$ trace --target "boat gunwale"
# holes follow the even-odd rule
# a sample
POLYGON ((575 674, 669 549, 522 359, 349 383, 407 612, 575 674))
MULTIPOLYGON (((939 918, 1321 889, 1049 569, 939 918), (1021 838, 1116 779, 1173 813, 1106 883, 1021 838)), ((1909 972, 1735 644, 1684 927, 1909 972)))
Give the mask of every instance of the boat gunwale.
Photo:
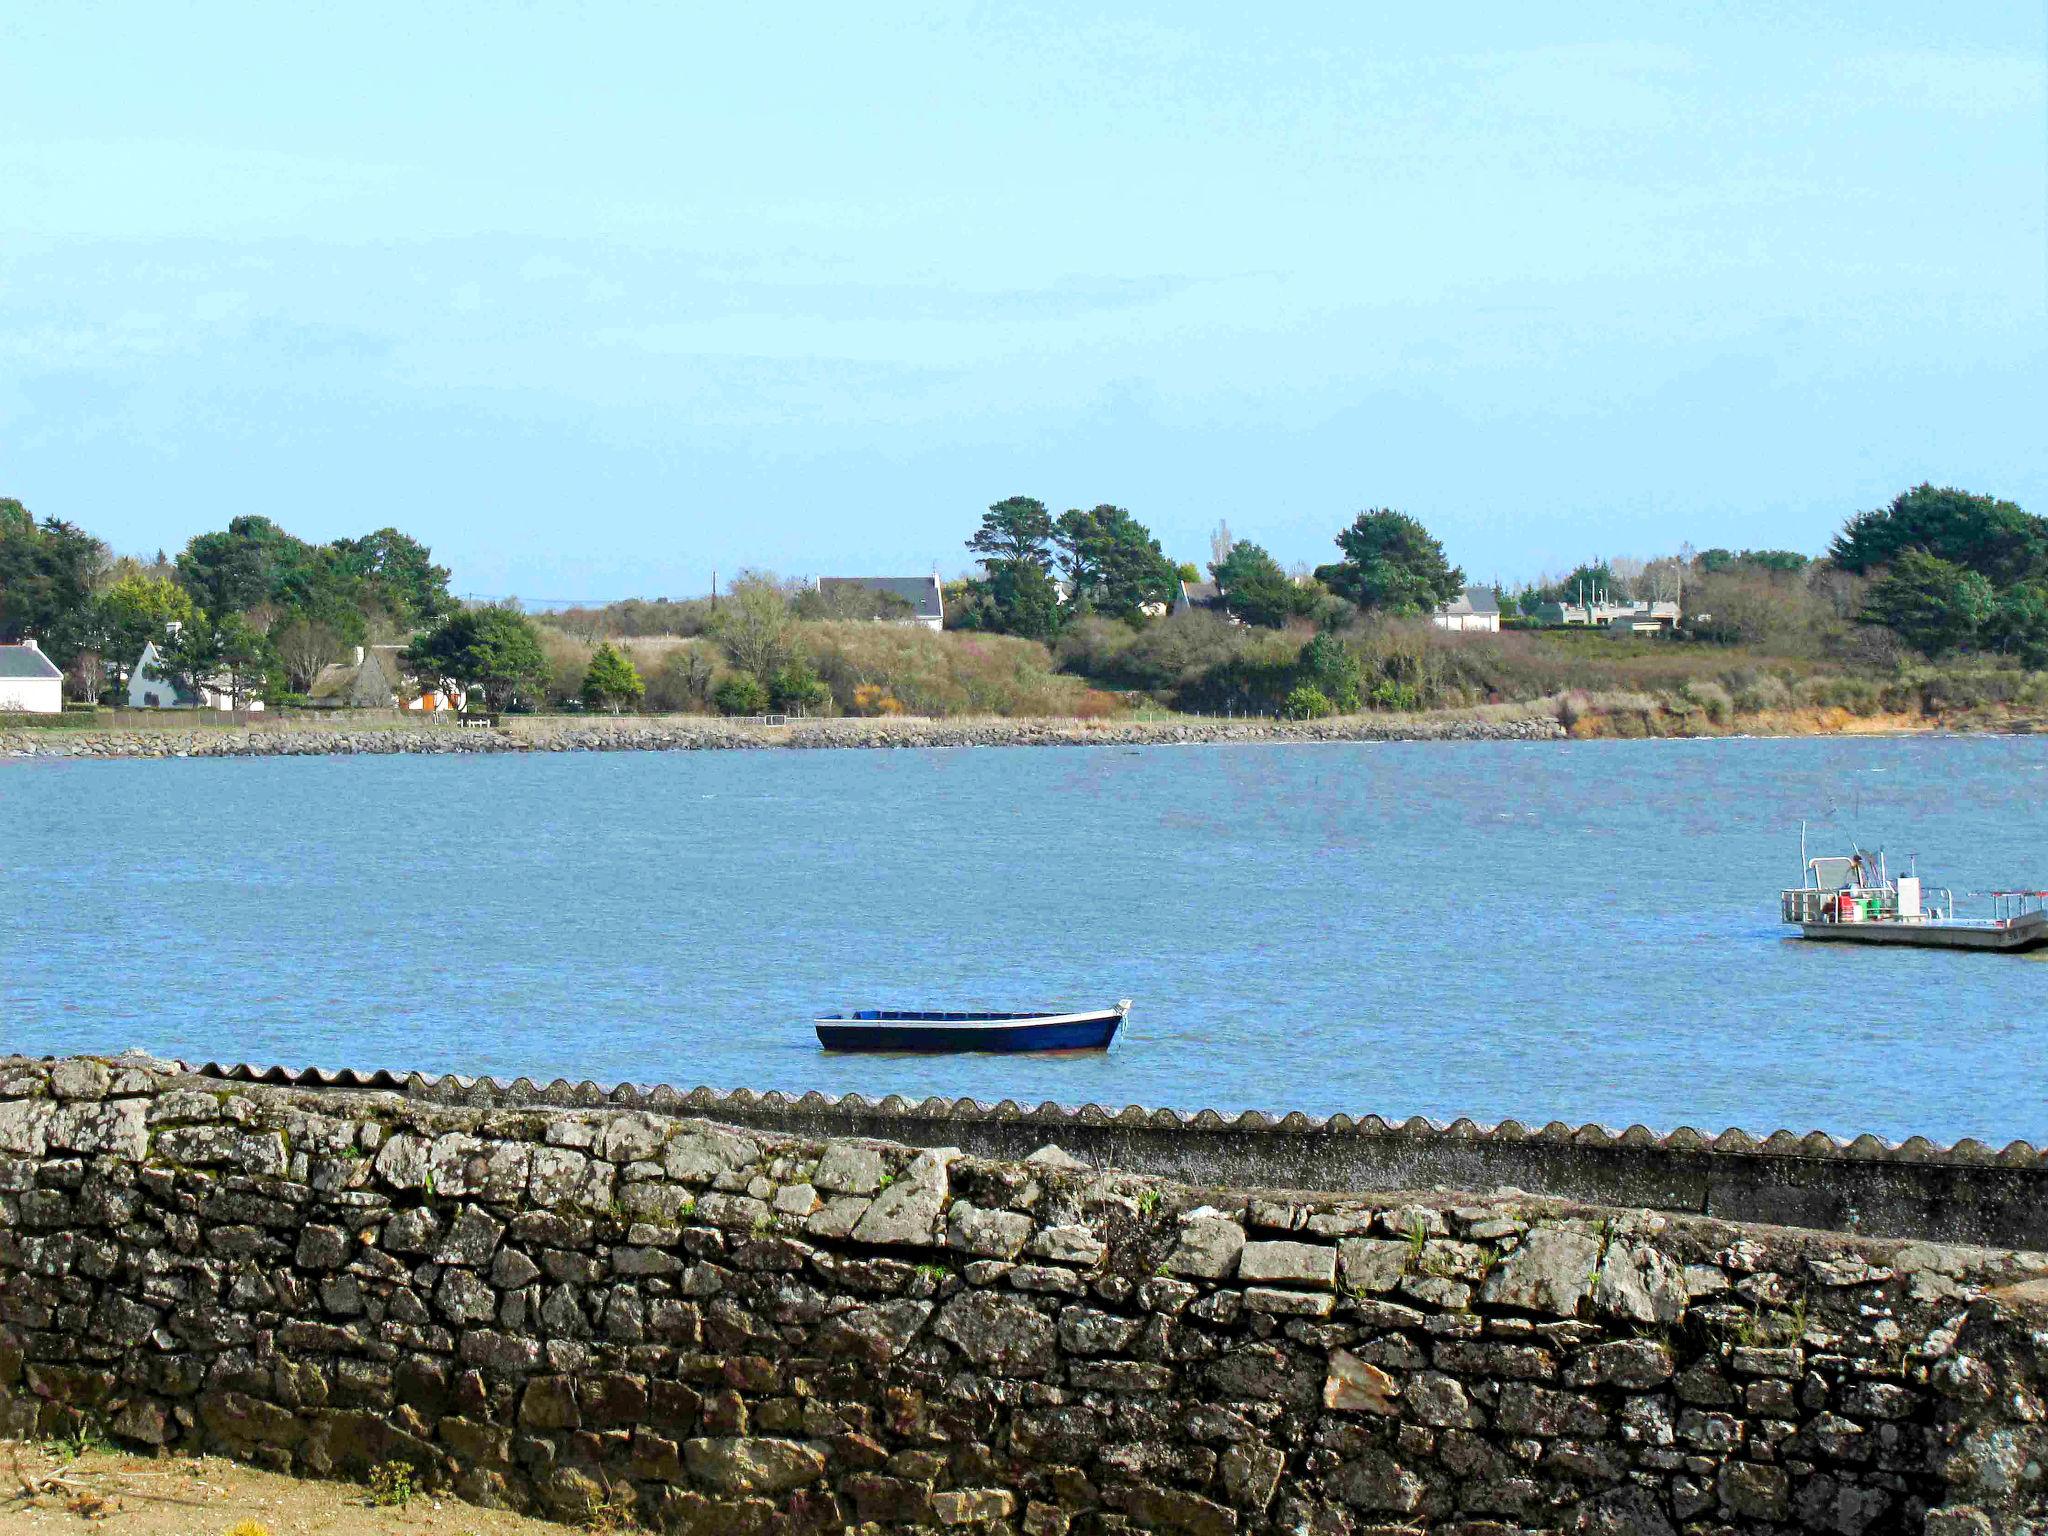
POLYGON ((968 1013, 946 1014, 914 1010, 874 1010, 875 1018, 844 1015, 818 1016, 813 1024, 841 1029, 879 1028, 900 1029, 971 1029, 998 1030, 1099 1022, 1124 1016, 1125 1010, 1115 1006, 1061 1014, 968 1013))

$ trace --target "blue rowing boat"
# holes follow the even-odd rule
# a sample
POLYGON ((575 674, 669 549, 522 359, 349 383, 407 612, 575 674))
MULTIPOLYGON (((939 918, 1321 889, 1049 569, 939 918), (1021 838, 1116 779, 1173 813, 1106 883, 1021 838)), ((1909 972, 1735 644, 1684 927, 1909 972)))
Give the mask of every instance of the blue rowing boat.
POLYGON ((888 1052, 1024 1052, 1107 1049, 1132 1004, 1126 998, 1112 1008, 1065 1013, 973 1012, 868 1009, 817 1018, 814 1026, 825 1050, 888 1052))

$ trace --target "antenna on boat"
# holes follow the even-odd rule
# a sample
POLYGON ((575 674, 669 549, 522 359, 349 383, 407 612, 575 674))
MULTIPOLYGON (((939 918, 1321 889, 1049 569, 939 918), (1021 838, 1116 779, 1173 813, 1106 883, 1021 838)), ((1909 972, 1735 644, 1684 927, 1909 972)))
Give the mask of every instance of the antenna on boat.
POLYGON ((1803 818, 1800 824, 1800 847, 1801 879, 1803 884, 1807 876, 1808 864, 1806 831, 1808 826, 1803 818))

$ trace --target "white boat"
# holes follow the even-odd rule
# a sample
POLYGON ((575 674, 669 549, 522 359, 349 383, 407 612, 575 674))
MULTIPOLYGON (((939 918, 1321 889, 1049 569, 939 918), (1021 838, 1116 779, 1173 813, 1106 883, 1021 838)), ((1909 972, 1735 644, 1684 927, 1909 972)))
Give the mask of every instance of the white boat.
POLYGON ((1870 856, 1858 850, 1850 855, 1803 858, 1803 885, 1781 891, 1781 920, 1799 927, 1802 938, 1815 941, 2019 953, 2048 946, 2048 892, 2015 890, 1991 892, 1991 916, 1967 919, 1956 916, 1952 891, 1924 886, 1916 873, 1892 878, 1882 852, 1870 856))

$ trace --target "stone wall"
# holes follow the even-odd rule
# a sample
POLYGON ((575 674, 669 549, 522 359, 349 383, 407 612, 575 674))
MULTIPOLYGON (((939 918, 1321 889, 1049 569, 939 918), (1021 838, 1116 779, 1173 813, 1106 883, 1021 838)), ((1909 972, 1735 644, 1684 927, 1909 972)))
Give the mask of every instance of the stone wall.
POLYGON ((1970 1139, 1943 1148, 1916 1136, 1897 1146, 1867 1134, 1849 1138, 1781 1131, 1759 1138, 1735 1129, 1712 1136, 1687 1128, 1660 1137, 1639 1126, 1616 1132, 1594 1125, 1391 1122, 1376 1117, 1187 1113, 1163 1109, 995 1105, 975 1101, 733 1092, 517 1081, 210 1064, 194 1070, 229 1081, 392 1089, 443 1103, 485 1107, 629 1108, 679 1113, 819 1140, 852 1136, 964 1149, 981 1157, 1015 1160, 1052 1141, 1094 1163, 1201 1184, 1311 1186, 1320 1189, 1511 1188, 1584 1201, 1890 1237, 2048 1250, 2048 1151, 2018 1140, 1999 1150, 1970 1139))
POLYGON ((387 1091, 238 1084, 132 1063, 0 1061, 0 1432, 50 1435, 89 1421, 135 1443, 209 1448, 308 1474, 362 1476, 394 1462, 471 1500, 734 1536, 858 1527, 956 1527, 1023 1536, 1508 1533, 2038 1532, 2048 1525, 2048 1304, 2041 1257, 1501 1197, 1221 1190, 1086 1166, 1051 1148, 1011 1161, 855 1139, 819 1141, 638 1108, 458 1107, 387 1091))

